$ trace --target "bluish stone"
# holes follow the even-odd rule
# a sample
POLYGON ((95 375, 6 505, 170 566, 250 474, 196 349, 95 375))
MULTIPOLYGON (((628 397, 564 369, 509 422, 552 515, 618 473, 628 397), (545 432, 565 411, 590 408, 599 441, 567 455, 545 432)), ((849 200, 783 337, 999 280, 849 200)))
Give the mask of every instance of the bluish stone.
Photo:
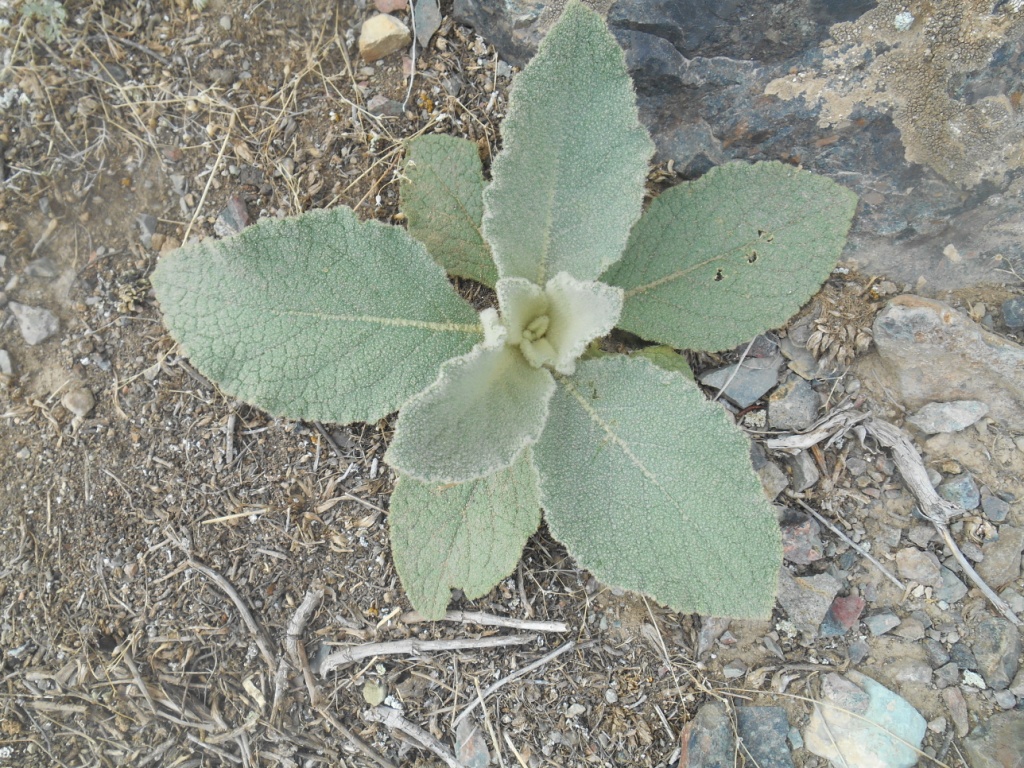
POLYGON ((997 496, 986 494, 981 496, 981 506, 983 511, 988 519, 993 522, 1000 523, 1005 521, 1010 509, 1010 504, 997 496))
POLYGON ((900 624, 900 619, 892 613, 887 612, 870 616, 863 619, 864 624, 867 626, 872 635, 878 636, 886 633, 900 624))
POLYGON ((940 484, 937 490, 942 498, 958 505, 968 511, 976 509, 980 505, 981 497, 978 486, 969 472, 964 472, 940 484))
POLYGON ((763 706, 737 707, 736 713, 738 733, 754 764, 764 768, 795 768, 786 742, 790 728, 785 709, 781 707, 763 706))
POLYGON ((1007 328, 1012 331, 1016 331, 1024 329, 1024 296, 1018 296, 1003 302, 1002 307, 1003 320, 1007 328))

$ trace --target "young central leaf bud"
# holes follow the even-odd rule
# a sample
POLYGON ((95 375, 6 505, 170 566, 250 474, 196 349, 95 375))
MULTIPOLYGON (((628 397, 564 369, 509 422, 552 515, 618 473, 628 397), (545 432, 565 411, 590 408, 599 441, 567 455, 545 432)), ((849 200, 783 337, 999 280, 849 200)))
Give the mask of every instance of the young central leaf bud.
POLYGON ((550 322, 548 315, 544 314, 537 317, 526 326, 523 331, 523 338, 528 341, 533 342, 545 336, 550 322))

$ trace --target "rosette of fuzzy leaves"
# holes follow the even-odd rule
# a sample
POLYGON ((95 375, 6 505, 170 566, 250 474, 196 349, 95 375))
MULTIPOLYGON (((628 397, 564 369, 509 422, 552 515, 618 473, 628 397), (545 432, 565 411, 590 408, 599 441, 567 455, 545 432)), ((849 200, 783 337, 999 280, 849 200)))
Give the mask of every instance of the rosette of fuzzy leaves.
POLYGON ((723 408, 704 399, 675 348, 722 350, 783 322, 818 288, 838 259, 856 200, 830 181, 779 164, 729 165, 668 191, 642 215, 643 187, 654 146, 640 124, 624 57, 600 16, 572 0, 512 89, 489 185, 474 144, 450 137, 424 136, 408 143, 401 202, 417 242, 400 229, 358 220, 345 209, 259 224, 231 240, 187 246, 164 260, 152 278, 169 327, 198 368, 229 392, 279 415, 341 422, 374 419, 399 407, 395 435, 386 457, 398 475, 389 518, 395 564, 412 604, 430 619, 444 615, 452 587, 479 598, 512 571, 543 510, 551 530, 583 567, 608 583, 642 592, 678 610, 737 617, 767 617, 773 605, 782 546, 775 517, 748 462, 748 442, 723 408), (583 355, 589 344, 618 325, 660 345, 641 355, 583 355), (496 288, 497 306, 476 315, 445 280, 442 269, 496 288))

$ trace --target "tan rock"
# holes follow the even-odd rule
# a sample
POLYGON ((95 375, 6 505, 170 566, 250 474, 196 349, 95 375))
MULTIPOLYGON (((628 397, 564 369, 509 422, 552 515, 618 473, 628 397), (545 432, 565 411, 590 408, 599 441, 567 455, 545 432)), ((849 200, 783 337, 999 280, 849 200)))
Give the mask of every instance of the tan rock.
POLYGON ((874 341, 891 383, 907 407, 917 409, 929 403, 959 400, 978 400, 989 406, 989 416, 1016 431, 1024 430, 1024 347, 994 334, 948 305, 938 301, 910 295, 895 297, 876 318, 873 327, 874 341))
POLYGON ((359 39, 359 48, 361 57, 367 62, 372 62, 382 58, 392 53, 403 49, 411 43, 412 37, 409 28, 397 18, 388 14, 379 14, 372 17, 363 23, 359 39))

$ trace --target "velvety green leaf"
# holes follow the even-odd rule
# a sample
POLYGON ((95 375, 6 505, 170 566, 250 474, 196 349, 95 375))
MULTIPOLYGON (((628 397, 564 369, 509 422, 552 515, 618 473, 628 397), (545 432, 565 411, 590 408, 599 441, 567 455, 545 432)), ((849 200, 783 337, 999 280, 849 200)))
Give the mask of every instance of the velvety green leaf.
POLYGON ((296 219, 266 219, 230 238, 185 246, 162 258, 151 279, 168 327, 195 367, 229 394, 256 405, 276 416, 333 422, 373 421, 393 411, 435 379, 441 362, 470 350, 483 336, 474 310, 454 292, 441 269, 405 230, 371 221, 360 223, 350 208, 311 211, 296 219))
POLYGON ((510 466, 526 447, 537 441, 546 421, 549 401, 555 388, 551 374, 546 369, 530 367, 517 348, 506 346, 491 348, 480 345, 468 354, 444 363, 435 383, 407 402, 401 410, 385 460, 401 473, 430 483, 459 483, 482 477, 510 466))
POLYGON ((694 374, 686 358, 670 346, 664 345, 654 345, 638 350, 635 355, 646 358, 663 370, 679 372, 690 381, 694 381, 694 374))
POLYGON ((483 233, 492 246, 500 277, 521 277, 541 285, 562 270, 580 280, 593 280, 620 257, 631 227, 640 214, 648 163, 654 148, 646 130, 639 124, 633 89, 622 52, 600 16, 576 1, 569 3, 538 49, 538 53, 513 83, 507 116, 501 125, 503 148, 492 164, 493 183, 484 191, 483 233))
POLYGON ((452 588, 461 588, 469 600, 482 597, 515 568, 527 540, 536 530, 540 521, 539 493, 530 450, 526 449, 512 466, 481 479, 454 485, 426 484, 406 476, 400 476, 390 501, 389 524, 392 551, 396 568, 412 605, 428 619, 440 619, 445 613, 452 588))
POLYGON ((443 135, 425 135, 408 141, 401 188, 401 207, 408 219, 408 230, 416 239, 425 244, 431 255, 449 274, 472 279, 493 288, 497 279, 497 271, 488 246, 480 234, 483 209, 482 195, 485 184, 477 145, 469 140, 443 135))
POLYGON ((540 475, 542 502, 552 536, 564 543, 577 562, 605 583, 645 593, 676 610, 719 616, 766 618, 772 610, 781 560, 780 534, 777 521, 749 461, 749 442, 721 406, 706 400, 696 386, 676 373, 661 370, 645 359, 619 355, 581 362, 574 377, 559 377, 547 425, 533 452, 540 475))
POLYGON ((784 325, 816 291, 833 270, 844 245, 858 198, 853 193, 829 179, 776 162, 754 164, 732 163, 713 169, 696 181, 681 184, 657 197, 634 228, 623 259, 601 279, 625 289, 626 299, 619 326, 644 338, 678 348, 711 351, 731 348, 763 331, 784 325))

